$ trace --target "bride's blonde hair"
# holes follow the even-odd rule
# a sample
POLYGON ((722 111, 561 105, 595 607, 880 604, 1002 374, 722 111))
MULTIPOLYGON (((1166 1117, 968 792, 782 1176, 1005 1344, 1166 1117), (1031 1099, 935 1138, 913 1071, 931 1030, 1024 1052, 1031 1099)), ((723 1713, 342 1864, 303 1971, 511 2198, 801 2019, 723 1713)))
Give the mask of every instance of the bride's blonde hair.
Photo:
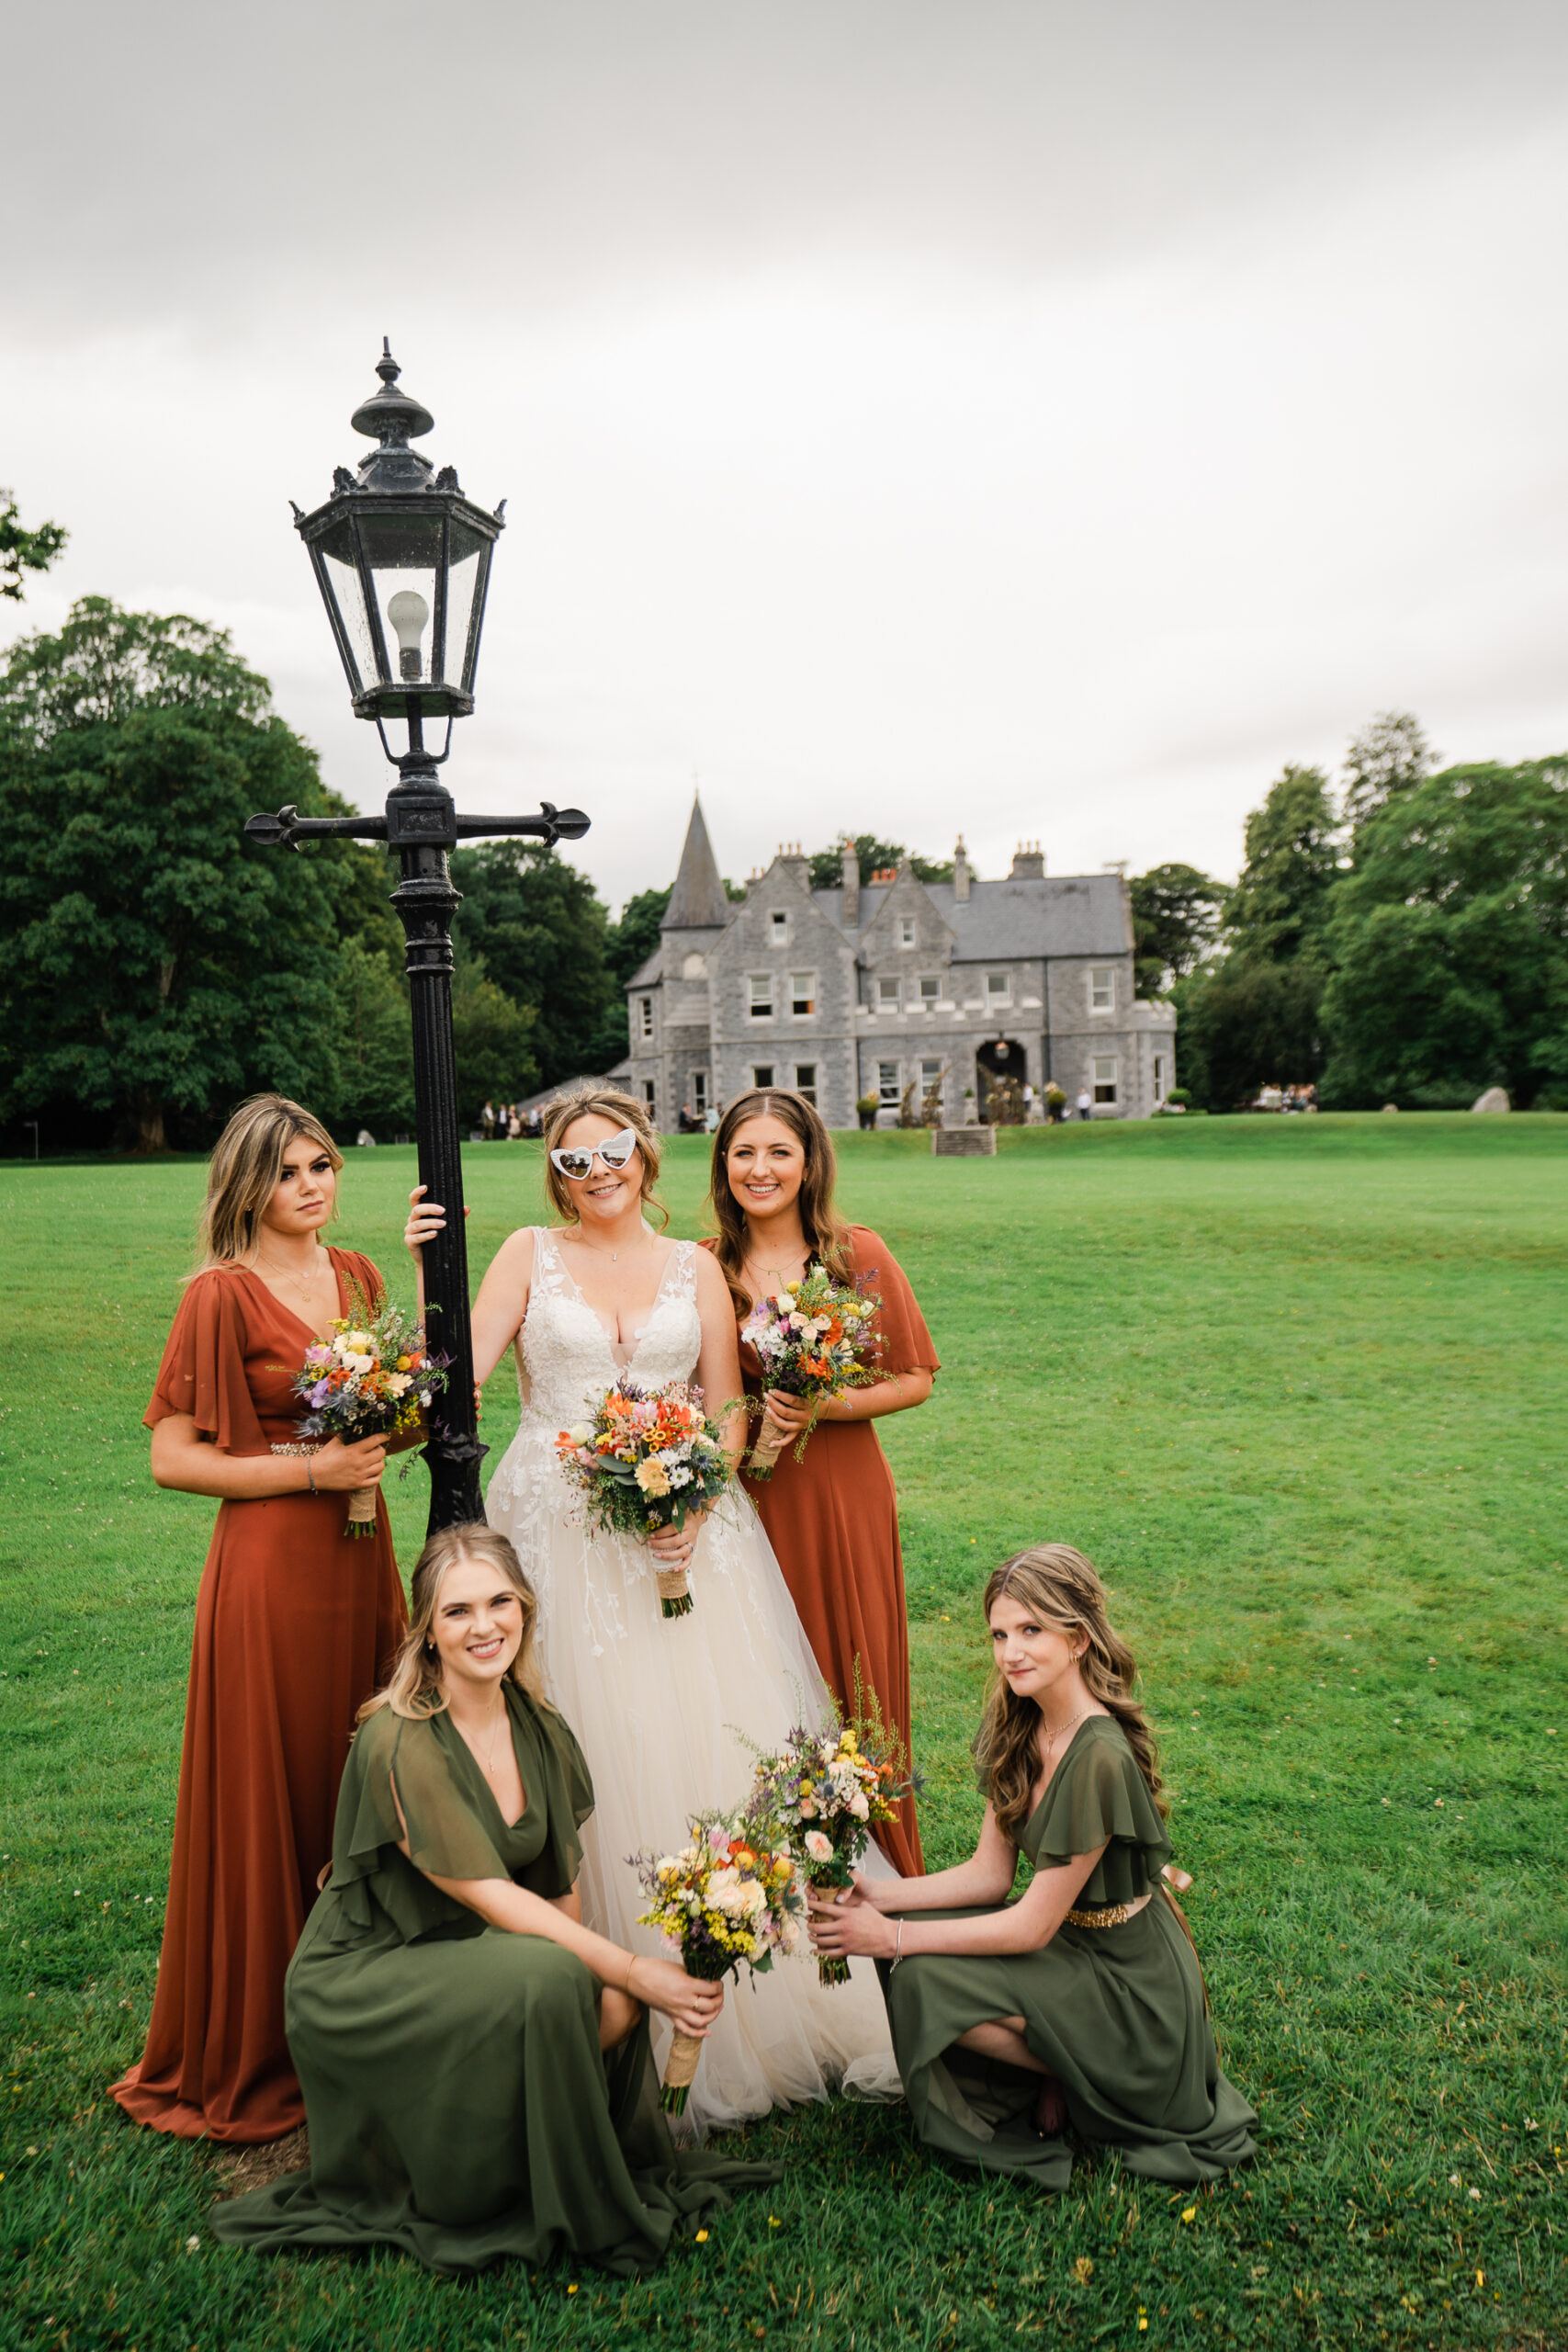
POLYGON ((361 1704, 356 1720, 362 1722, 385 1707, 404 1719, 425 1722, 447 1709, 449 1702, 431 1628, 447 1572, 462 1559, 491 1566, 520 1597, 523 1618, 522 1639, 506 1676, 538 1704, 549 1707, 535 1647, 537 1610, 536 1597, 509 1538, 480 1521, 444 1529, 427 1539, 412 1577, 410 1623, 387 1684, 361 1704))

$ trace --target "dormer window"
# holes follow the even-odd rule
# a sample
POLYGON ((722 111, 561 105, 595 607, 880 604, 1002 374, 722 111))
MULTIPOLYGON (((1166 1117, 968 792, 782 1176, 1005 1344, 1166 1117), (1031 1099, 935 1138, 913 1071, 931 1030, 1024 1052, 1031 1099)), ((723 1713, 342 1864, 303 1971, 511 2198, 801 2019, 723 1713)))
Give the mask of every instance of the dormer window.
POLYGON ((787 910, 773 910, 771 915, 771 941, 774 948, 786 948, 789 943, 790 919, 787 910))
POLYGON ((898 944, 901 951, 914 950, 917 944, 917 927, 915 919, 909 915, 898 919, 898 944))

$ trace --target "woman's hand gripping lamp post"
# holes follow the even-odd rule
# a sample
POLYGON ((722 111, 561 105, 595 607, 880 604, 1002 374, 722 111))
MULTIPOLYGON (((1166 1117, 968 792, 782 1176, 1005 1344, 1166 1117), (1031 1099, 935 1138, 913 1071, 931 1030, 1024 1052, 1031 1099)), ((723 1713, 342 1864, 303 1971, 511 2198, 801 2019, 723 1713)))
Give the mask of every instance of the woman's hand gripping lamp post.
POLYGON ((589 818, 543 803, 536 817, 459 817, 436 772, 449 753, 452 719, 470 715, 491 561, 506 503, 491 514, 464 497, 452 467, 438 471, 409 442, 433 430, 432 414, 396 385, 400 371, 384 342, 379 390, 354 413, 353 427, 378 443, 354 473, 338 467, 331 497, 311 514, 293 513, 311 560, 358 717, 374 721, 398 774, 381 817, 302 820, 294 807, 250 819, 246 833, 263 844, 296 847, 306 838, 333 834, 384 841, 399 853, 403 878, 391 897, 404 928, 412 1008, 420 1179, 446 1209, 446 1229, 424 1252, 432 1344, 453 1359, 442 1429, 424 1450, 432 1478, 429 1530, 483 1517, 473 1385, 468 1272, 451 1010, 452 916, 460 899, 449 877, 448 854, 460 839, 505 834, 533 835, 551 844, 586 832, 589 818), (439 754, 425 748, 424 722, 445 718, 447 730, 439 754), (388 726, 400 731, 405 748, 395 748, 388 726))

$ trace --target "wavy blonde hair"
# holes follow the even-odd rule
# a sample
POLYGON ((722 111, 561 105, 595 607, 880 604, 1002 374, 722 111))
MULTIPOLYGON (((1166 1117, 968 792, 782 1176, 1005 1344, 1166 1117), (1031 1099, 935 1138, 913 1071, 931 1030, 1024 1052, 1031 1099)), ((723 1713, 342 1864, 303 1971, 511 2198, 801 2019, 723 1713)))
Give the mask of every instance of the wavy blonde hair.
MULTIPOLYGON (((1045 1544, 1027 1548, 991 1573, 981 1602, 987 1624, 997 1601, 1005 1596, 1029 1611, 1039 1623, 1088 1636, 1088 1646, 1077 1666, 1087 1691, 1117 1719, 1161 1816, 1168 1815, 1153 1734, 1142 1705, 1133 1695, 1137 1672, 1132 1653, 1109 1621, 1106 1592, 1099 1574, 1084 1555, 1066 1544, 1045 1544)), ((1016 1841, 1030 1815, 1032 1792, 1040 1770, 1038 1741, 1040 1712, 1035 1701, 1013 1693, 998 1668, 994 1668, 973 1754, 1003 1834, 1016 1841)))
POLYGON ((431 1629, 446 1575, 461 1560, 491 1565, 518 1595, 523 1604, 523 1633, 518 1650, 506 1675, 536 1703, 549 1707, 536 1651, 537 1600, 509 1539, 480 1521, 443 1529, 427 1539, 412 1575, 410 1623, 387 1684, 361 1704, 356 1720, 361 1723, 385 1707, 407 1720, 427 1721, 447 1709, 449 1701, 431 1629))
POLYGON ((547 1157, 550 1150, 560 1146, 567 1132, 579 1118, 591 1115, 602 1117, 616 1126, 634 1129, 642 1163, 641 1194, 645 1208, 657 1211, 662 1227, 669 1224, 669 1212, 654 1193, 661 1159, 661 1143, 644 1105, 617 1089, 584 1089, 557 1101, 548 1111, 544 1130, 546 1190, 562 1221, 575 1225, 579 1220, 568 1183, 547 1157))
POLYGON ((277 1094, 265 1093, 247 1099, 231 1116, 214 1148, 209 1163, 207 1192, 198 1229, 199 1272, 250 1258, 257 1247, 262 1213, 279 1182, 285 1150, 297 1136, 307 1136, 328 1156, 335 1172, 342 1172, 344 1159, 322 1124, 304 1107, 277 1094))

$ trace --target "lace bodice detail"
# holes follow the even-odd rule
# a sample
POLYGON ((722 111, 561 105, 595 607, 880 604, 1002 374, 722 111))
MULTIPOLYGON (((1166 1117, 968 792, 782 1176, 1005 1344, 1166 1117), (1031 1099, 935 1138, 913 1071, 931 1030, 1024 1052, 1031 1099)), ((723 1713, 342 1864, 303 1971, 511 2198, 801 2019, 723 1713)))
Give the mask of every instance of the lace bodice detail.
POLYGON ((628 1363, 618 1363, 614 1340, 567 1269, 557 1238, 548 1227, 534 1228, 535 1258, 528 1308, 514 1343, 524 1414, 547 1423, 552 1432, 581 1417, 590 1394, 624 1374, 649 1386, 693 1376, 700 1352, 701 1327, 696 1300, 694 1243, 683 1240, 674 1243, 656 1299, 638 1334, 628 1363))

